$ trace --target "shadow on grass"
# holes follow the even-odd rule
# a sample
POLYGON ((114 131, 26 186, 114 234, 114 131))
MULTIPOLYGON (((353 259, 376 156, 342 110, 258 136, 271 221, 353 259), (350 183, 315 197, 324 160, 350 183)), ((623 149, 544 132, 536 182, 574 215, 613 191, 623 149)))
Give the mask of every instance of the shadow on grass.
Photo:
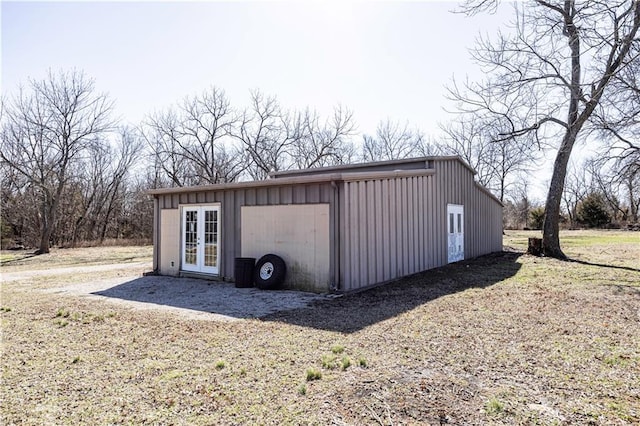
POLYGON ((635 272, 640 272, 640 269, 631 267, 605 264, 595 263, 581 260, 573 259, 570 258, 566 260, 569 262, 576 263, 589 266, 593 266, 605 268, 615 269, 628 271, 635 272))
POLYGON ((28 259, 39 255, 38 253, 34 252, 28 252, 30 253, 26 253, 18 255, 19 257, 14 258, 2 261, 0 261, 0 266, 9 266, 20 262, 26 259, 28 259))
POLYGON ((442 296, 455 293, 470 288, 484 288, 514 275, 521 266, 517 261, 523 253, 501 252, 416 274, 370 290, 338 297, 289 290, 265 291, 254 288, 236 288, 234 284, 230 283, 191 278, 179 278, 163 276, 146 276, 106 288, 95 289, 91 294, 124 300, 135 303, 142 303, 189 310, 204 314, 209 313, 235 318, 258 318, 264 321, 281 322, 318 329, 350 333, 400 314, 442 296))
POLYGON ((260 318, 265 321, 274 321, 306 327, 346 333, 353 333, 366 327, 396 316, 435 299, 471 288, 485 288, 516 274, 522 265, 516 261, 524 253, 518 252, 500 252, 422 272, 367 291, 347 295, 335 299, 315 301, 312 306, 279 312, 260 318))

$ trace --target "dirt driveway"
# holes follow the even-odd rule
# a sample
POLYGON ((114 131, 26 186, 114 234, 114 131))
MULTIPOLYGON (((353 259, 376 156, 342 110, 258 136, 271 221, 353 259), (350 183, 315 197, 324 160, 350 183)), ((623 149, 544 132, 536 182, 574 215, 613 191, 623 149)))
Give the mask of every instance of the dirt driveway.
POLYGON ((139 309, 167 310, 192 319, 223 321, 230 321, 246 318, 257 318, 276 313, 309 306, 314 300, 322 300, 335 296, 323 295, 294 291, 265 291, 254 288, 236 288, 234 284, 200 279, 159 276, 140 276, 141 264, 136 263, 125 265, 115 264, 51 269, 45 270, 2 273, 2 281, 6 282, 22 280, 45 275, 66 276, 64 275, 95 272, 98 277, 100 272, 118 270, 120 277, 105 279, 99 279, 47 289, 42 291, 63 295, 86 297, 139 309))

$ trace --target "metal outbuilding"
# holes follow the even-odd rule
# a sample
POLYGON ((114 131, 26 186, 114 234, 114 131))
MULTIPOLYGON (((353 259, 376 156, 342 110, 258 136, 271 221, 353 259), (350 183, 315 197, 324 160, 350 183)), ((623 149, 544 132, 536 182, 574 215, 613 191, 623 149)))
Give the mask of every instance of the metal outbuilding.
POLYGON ((228 281, 234 281, 234 260, 238 257, 259 257, 272 252, 283 258, 288 268, 284 287, 317 292, 347 292, 359 290, 404 276, 464 259, 502 250, 502 205, 498 199, 474 180, 474 170, 459 157, 425 157, 419 158, 271 173, 269 180, 150 190, 154 198, 154 271, 164 275, 196 275, 228 281))

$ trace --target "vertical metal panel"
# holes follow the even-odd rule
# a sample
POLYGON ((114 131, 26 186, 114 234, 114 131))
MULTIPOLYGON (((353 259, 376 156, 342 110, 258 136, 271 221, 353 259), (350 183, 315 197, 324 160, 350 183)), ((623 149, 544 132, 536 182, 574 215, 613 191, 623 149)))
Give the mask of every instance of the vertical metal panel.
POLYGON ((382 215, 383 207, 382 180, 376 180, 373 182, 374 188, 374 204, 373 208, 374 216, 374 229, 375 259, 376 257, 375 266, 375 278, 376 282, 384 281, 384 270, 383 237, 383 229, 384 224, 382 215))
POLYGON ((380 203, 382 207, 381 212, 380 229, 377 231, 382 235, 381 248, 382 252, 380 261, 383 270, 382 275, 382 280, 385 281, 391 279, 391 261, 390 238, 391 227, 390 210, 390 193, 389 180, 384 178, 381 183, 380 203))
POLYGON ((397 183, 396 179, 389 179, 389 234, 389 252, 388 254, 390 262, 389 267, 389 280, 397 275, 397 263, 398 255, 397 238, 398 232, 397 234, 398 221, 396 215, 396 207, 398 202, 397 197, 397 183))
MULTIPOLYGON (((330 262, 329 269, 330 279, 329 284, 331 289, 336 289, 339 282, 339 237, 338 239, 339 231, 339 188, 337 184, 329 186, 332 189, 331 194, 329 210, 329 250, 330 262)), ((293 191, 291 191, 285 195, 286 200, 290 199, 292 204, 293 191)))
POLYGON ((368 282, 368 259, 367 230, 366 191, 366 182, 360 181, 356 183, 358 194, 357 202, 358 206, 358 225, 361 230, 359 233, 359 243, 357 259, 359 260, 359 286, 362 286, 363 284, 368 282))
POLYGON ((153 261, 152 265, 153 271, 157 272, 159 267, 160 251, 160 243, 161 239, 160 226, 160 197, 154 197, 153 202, 154 209, 153 214, 153 225, 152 236, 154 245, 153 248, 153 261))
POLYGON ((406 221, 403 213, 404 213, 403 203, 405 202, 405 197, 406 195, 403 187, 404 185, 403 179, 397 178, 396 179, 396 203, 394 207, 397 220, 396 237, 397 238, 396 243, 397 250, 395 254, 396 258, 396 267, 395 276, 403 276, 405 254, 404 252, 405 246, 404 242, 405 238, 405 231, 406 221))
POLYGON ((360 234, 361 232, 358 220, 360 211, 358 201, 358 182, 349 183, 349 209, 350 213, 349 228, 350 236, 349 241, 350 263, 349 267, 350 273, 349 289, 354 289, 360 286, 358 281, 360 276, 359 269, 360 256, 359 249, 360 234))
POLYGON ((419 251, 418 256, 418 266, 420 270, 425 270, 427 266, 426 256, 427 254, 425 249, 426 247, 425 225, 426 219, 424 204, 427 177, 421 175, 417 180, 416 188, 417 196, 417 208, 418 238, 417 242, 419 251))
POLYGON ((396 277, 400 273, 402 266, 401 260, 402 252, 402 224, 401 226, 402 218, 401 213, 398 208, 401 203, 402 194, 401 187, 399 180, 395 178, 389 179, 392 187, 392 203, 390 207, 392 221, 391 226, 392 233, 390 238, 392 249, 390 255, 392 259, 392 277, 396 277))
POLYGON ((280 204, 293 204, 293 191, 292 186, 288 186, 280 188, 280 204))
POLYGON ((297 185, 292 188, 293 194, 293 202, 297 204, 300 204, 305 203, 306 199, 306 191, 304 186, 300 185, 297 185))
POLYGON ((406 178, 399 179, 401 186, 402 196, 401 203, 398 207, 401 216, 402 228, 402 238, 401 242, 402 246, 401 259, 398 260, 402 263, 401 275, 406 275, 409 270, 409 259, 410 255, 409 250, 409 214, 408 203, 409 195, 407 189, 408 183, 406 178))
MULTIPOLYGON (((233 224, 226 225, 225 217, 221 217, 224 228, 223 229, 229 238, 234 238, 236 246, 235 248, 234 259, 237 255, 235 253, 242 253, 241 232, 241 219, 240 214, 242 206, 247 205, 247 189, 241 189, 234 191, 235 193, 233 203, 233 211, 234 219, 233 224)), ((235 258, 233 268, 233 269, 226 271, 228 277, 233 274, 235 279, 235 258)), ((221 253, 223 257, 230 258, 226 253, 223 245, 221 253)))
POLYGON ((446 212, 445 187, 447 184, 446 167, 446 163, 443 163, 441 173, 436 172, 438 177, 435 189, 437 196, 437 201, 435 207, 437 212, 436 233, 436 248, 435 246, 436 253, 435 266, 442 266, 445 262, 446 232, 445 234, 446 224, 446 212))
POLYGON ((222 206, 223 213, 220 218, 221 224, 221 243, 220 248, 221 258, 219 276, 227 278, 231 278, 234 274, 234 259, 240 255, 240 240, 238 235, 234 231, 236 228, 236 221, 240 220, 239 212, 236 212, 235 197, 235 191, 224 191, 222 206))
POLYGON ((276 187, 269 187, 267 191, 267 197, 268 201, 267 201, 269 205, 276 205, 281 204, 280 197, 280 187, 274 186, 276 187))
POLYGON ((256 205, 256 189, 254 188, 247 188, 245 191, 245 205, 247 205, 251 206, 256 205))
POLYGON ((432 197, 432 183, 434 179, 434 176, 427 176, 423 179, 425 180, 423 192, 423 209, 425 217, 424 225, 425 227, 424 233, 425 237, 425 246, 424 244, 425 252, 424 256, 425 258, 425 269, 430 269, 433 265, 433 239, 432 230, 433 224, 432 197))
POLYGON ((375 237, 375 216, 376 214, 373 203, 375 198, 373 193, 374 183, 373 181, 363 181, 364 187, 363 189, 365 198, 366 208, 363 219, 365 219, 366 225, 365 249, 367 254, 366 259, 366 282, 370 282, 375 279, 376 256, 375 237))
POLYGON ((318 184, 320 195, 320 203, 329 203, 331 199, 333 191, 332 187, 330 185, 324 184, 318 184))
POLYGON ((256 205, 267 205, 268 203, 268 188, 262 187, 261 188, 257 188, 256 193, 256 205))
POLYGON ((341 282, 345 291, 351 288, 351 269, 352 265, 351 252, 351 247, 353 239, 351 204, 351 183, 345 181, 341 207, 343 211, 342 225, 341 232, 342 236, 341 241, 342 245, 341 247, 343 255, 341 270, 343 274, 343 278, 341 282))
POLYGON ((409 234, 410 248, 409 252, 410 256, 410 271, 415 272, 419 271, 419 248, 417 242, 419 239, 419 229, 417 217, 418 215, 417 192, 417 183, 418 177, 415 176, 408 179, 409 199, 410 208, 409 213, 410 224, 409 229, 409 234))
POLYGON ((310 185, 306 185, 306 198, 305 202, 308 203, 319 203, 320 201, 320 194, 319 185, 315 185, 314 184, 310 185))
MULTIPOLYGON (((464 218, 465 242, 464 241, 465 249, 465 258, 471 257, 471 253, 475 253, 478 249, 477 243, 478 241, 476 237, 477 232, 468 232, 466 231, 476 229, 478 220, 478 215, 471 211, 465 211, 464 218)), ((465 194, 464 198, 468 205, 467 210, 471 207, 478 205, 478 200, 473 190, 473 182, 468 182, 465 188, 465 194)))
POLYGON ((349 227, 347 223, 347 219, 349 216, 347 215, 349 204, 346 196, 348 189, 348 183, 343 182, 338 184, 339 190, 338 209, 339 207, 339 221, 337 233, 338 233, 339 249, 338 248, 339 262, 339 283, 341 290, 345 290, 349 281, 347 278, 349 274, 347 269, 349 256, 348 246, 349 240, 349 227))
POLYGON ((419 177, 415 176, 409 179, 410 187, 410 221, 411 225, 410 234, 411 246, 410 250, 411 256, 411 262, 412 264, 410 269, 412 272, 416 272, 420 270, 420 248, 418 244, 420 228, 418 222, 418 217, 419 213, 418 208, 418 190, 417 185, 419 177))

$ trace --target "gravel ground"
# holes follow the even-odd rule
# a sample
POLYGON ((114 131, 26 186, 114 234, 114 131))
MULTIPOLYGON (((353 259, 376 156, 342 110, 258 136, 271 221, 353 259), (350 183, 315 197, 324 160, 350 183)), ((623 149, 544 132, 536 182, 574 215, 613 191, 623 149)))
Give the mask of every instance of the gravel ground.
MULTIPOLYGON (((88 297, 133 308, 171 311, 190 319, 226 321, 262 317, 282 311, 293 310, 307 307, 314 301, 327 299, 333 296, 286 290, 266 291, 255 288, 237 288, 231 283, 189 278, 180 278, 161 276, 143 276, 130 275, 104 280, 92 280, 62 287, 50 288, 43 291, 63 295, 70 295, 88 297)), ((49 274, 88 273, 123 269, 121 265, 100 265, 75 268, 62 268, 46 271, 49 274)), ((25 272, 7 274, 6 280, 23 279, 30 274, 35 275, 42 271, 25 272)), ((136 269, 136 265, 130 265, 128 269, 136 269)))

